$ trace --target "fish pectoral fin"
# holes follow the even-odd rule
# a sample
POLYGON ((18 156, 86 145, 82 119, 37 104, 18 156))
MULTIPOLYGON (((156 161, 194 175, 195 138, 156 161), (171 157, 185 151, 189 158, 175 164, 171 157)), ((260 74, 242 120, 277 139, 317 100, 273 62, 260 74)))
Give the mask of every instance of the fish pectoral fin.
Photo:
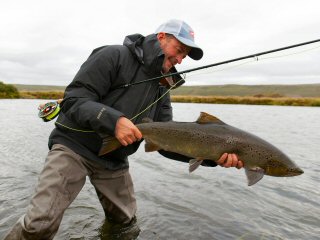
POLYGON ((120 142, 114 137, 112 136, 107 136, 109 137, 105 137, 102 142, 102 146, 101 147, 98 155, 101 156, 111 152, 121 147, 122 146, 120 142))
POLYGON ((149 152, 158 151, 162 149, 163 148, 161 148, 157 145, 151 142, 147 141, 146 140, 145 147, 145 152, 149 152))
POLYGON ((191 159, 189 162, 189 173, 193 172, 195 170, 200 166, 203 161, 203 160, 202 158, 199 158, 195 159, 191 159))
POLYGON ((247 178, 248 182, 248 186, 251 186, 255 184, 263 178, 265 172, 264 169, 263 169, 259 167, 253 167, 255 168, 245 169, 245 171, 247 178))

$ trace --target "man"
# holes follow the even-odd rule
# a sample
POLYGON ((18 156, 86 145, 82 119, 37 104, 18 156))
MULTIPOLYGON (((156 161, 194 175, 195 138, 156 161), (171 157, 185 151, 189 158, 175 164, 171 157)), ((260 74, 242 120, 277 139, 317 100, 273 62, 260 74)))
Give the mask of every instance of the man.
MULTIPOLYGON (((114 222, 129 223, 136 214, 136 202, 131 178, 128 170, 129 166, 127 156, 134 153, 137 149, 143 137, 135 124, 141 122, 142 118, 147 117, 151 118, 155 121, 172 121, 172 110, 168 93, 155 104, 148 108, 153 103, 167 91, 167 87, 178 82, 180 86, 183 81, 179 75, 173 76, 170 82, 164 81, 154 81, 125 88, 124 84, 133 83, 170 73, 176 72, 175 65, 181 64, 186 55, 197 61, 203 57, 203 50, 194 43, 194 31, 185 22, 177 20, 170 20, 159 27, 155 33, 145 37, 139 34, 130 35, 125 38, 123 45, 106 46, 95 49, 80 69, 71 83, 66 89, 59 116, 56 122, 56 127, 52 132, 49 138, 49 151, 44 168, 39 178, 39 182, 26 214, 16 224, 6 239, 52 239, 58 230, 65 209, 70 205, 82 188, 88 175, 96 191, 105 213, 107 219, 114 222), (103 137, 114 135, 124 147, 103 156, 98 155, 103 137)), ((224 153, 218 161, 220 166, 241 168, 243 164, 238 160, 236 155, 224 153)), ((172 153, 159 151, 165 156, 182 161, 188 161, 187 157, 172 153)), ((204 165, 216 166, 212 161, 208 162, 204 161, 204 165)))

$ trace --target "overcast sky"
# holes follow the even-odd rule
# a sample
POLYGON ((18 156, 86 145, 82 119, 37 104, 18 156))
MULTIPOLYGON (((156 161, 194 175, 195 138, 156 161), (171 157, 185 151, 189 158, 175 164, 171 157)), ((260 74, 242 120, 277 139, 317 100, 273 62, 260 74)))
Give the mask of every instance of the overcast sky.
MULTIPOLYGON (((79 0, 75 1, 61 0, 50 1, 42 0, 11 0, 1 1, 0 16, 0 81, 7 83, 50 85, 66 85, 71 81, 81 65, 93 49, 100 46, 110 44, 122 44, 124 37, 129 34, 138 33, 146 35, 154 32, 160 24, 172 18, 185 20, 194 29, 196 42, 204 51, 204 57, 199 61, 194 61, 188 58, 182 64, 177 66, 178 70, 183 70, 286 46, 313 40, 320 39, 320 0, 177 0, 149 1, 145 0, 120 0, 116 1, 98 0, 79 0)), ((194 72, 187 75, 187 85, 220 84, 277 84, 320 83, 320 43, 261 57, 257 62, 253 59, 203 71, 194 72)))

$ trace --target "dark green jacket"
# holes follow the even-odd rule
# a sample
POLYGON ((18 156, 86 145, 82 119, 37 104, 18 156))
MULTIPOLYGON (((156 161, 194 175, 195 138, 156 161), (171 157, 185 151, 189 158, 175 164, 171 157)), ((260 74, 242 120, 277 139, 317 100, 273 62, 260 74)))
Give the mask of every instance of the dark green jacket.
MULTIPOLYGON (((49 148, 56 143, 63 144, 88 159, 97 161, 105 165, 106 168, 115 170, 128 167, 127 156, 133 153, 137 150, 139 143, 132 144, 128 147, 124 147, 108 155, 100 157, 97 154, 101 146, 103 136, 114 135, 115 126, 119 117, 124 116, 130 119, 150 105, 168 89, 159 85, 159 81, 155 81, 124 88, 118 88, 122 85, 160 76, 161 72, 164 55, 155 34, 150 35, 145 37, 139 34, 135 34, 126 37, 123 45, 114 45, 106 46, 95 49, 89 57, 83 64, 71 83, 66 89, 56 127, 51 134, 49 141, 49 148)), ((144 117, 148 117, 156 121, 168 121, 172 120, 172 111, 169 93, 150 109, 143 113, 132 121, 139 124, 144 117)), ((176 79, 180 79, 180 75, 176 79)))
MULTIPOLYGON (((164 55, 155 34, 149 35, 145 37, 139 34, 135 34, 126 37, 123 45, 115 45, 105 46, 95 49, 89 57, 83 64, 71 83, 66 88, 63 102, 61 104, 61 111, 57 120, 56 125, 49 138, 49 148, 58 143, 65 145, 77 153, 88 159, 99 162, 108 169, 113 170, 129 167, 127 156, 132 154, 138 149, 140 142, 121 148, 109 154, 99 157, 98 153, 104 136, 114 136, 115 126, 119 117, 124 116, 131 119, 146 108, 165 93, 167 89, 156 81, 136 85, 126 88, 118 88, 122 85, 160 76, 164 59, 164 55)), ((145 116, 157 121, 172 121, 172 110, 169 93, 153 106, 133 120, 135 124, 140 123, 145 116)), ((181 161, 187 162, 190 158, 170 152, 158 151, 164 156, 181 161)), ((203 165, 216 165, 211 161, 205 161, 203 165)), ((177 74, 174 78, 175 82, 182 78, 177 74)), ((180 81, 180 86, 185 81, 180 81)), ((177 70, 173 68, 173 72, 177 70)))

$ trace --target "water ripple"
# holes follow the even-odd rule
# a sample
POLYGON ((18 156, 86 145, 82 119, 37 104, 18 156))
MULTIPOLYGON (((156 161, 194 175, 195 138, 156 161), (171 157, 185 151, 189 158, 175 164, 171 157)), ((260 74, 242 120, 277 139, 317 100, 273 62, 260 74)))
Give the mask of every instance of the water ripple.
MULTIPOLYGON (((320 138, 314 129, 319 129, 320 108, 256 106, 200 104, 174 104, 175 121, 194 121, 201 111, 213 113, 225 122, 256 134, 271 142, 283 150, 306 172, 299 177, 287 178, 276 178, 266 176, 254 186, 248 187, 243 170, 201 167, 191 174, 188 173, 188 164, 166 159, 157 153, 144 153, 143 145, 130 159, 130 166, 135 188, 138 206, 137 223, 133 228, 124 228, 114 236, 104 231, 105 239, 128 238, 137 232, 137 226, 140 232, 138 239, 207 239, 215 239, 219 240, 230 239, 242 240, 249 239, 318 239, 320 226, 320 199, 319 180, 320 162, 318 162, 320 138)), ((0 138, 0 240, 10 227, 25 211, 33 192, 47 152, 47 139, 53 127, 53 122, 43 123, 37 117, 36 107, 41 100, 0 100, 0 123, 2 127, 0 138), (14 110, 23 105, 18 112, 14 110)), ((88 181, 76 199, 66 211, 56 239, 100 239, 102 228, 107 226, 104 222, 104 213, 93 188, 88 181)))

